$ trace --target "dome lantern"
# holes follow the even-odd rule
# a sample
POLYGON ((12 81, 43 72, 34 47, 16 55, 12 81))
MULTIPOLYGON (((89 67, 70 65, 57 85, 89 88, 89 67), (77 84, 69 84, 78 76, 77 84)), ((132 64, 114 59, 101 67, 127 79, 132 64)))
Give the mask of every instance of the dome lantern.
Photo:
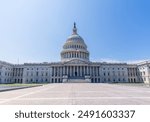
POLYGON ((74 21, 73 33, 73 34, 77 34, 77 32, 76 23, 74 21))

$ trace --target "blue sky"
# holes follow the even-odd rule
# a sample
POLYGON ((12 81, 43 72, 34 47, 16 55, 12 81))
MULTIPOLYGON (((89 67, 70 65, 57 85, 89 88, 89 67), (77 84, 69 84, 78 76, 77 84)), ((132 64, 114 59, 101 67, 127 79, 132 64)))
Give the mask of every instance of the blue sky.
POLYGON ((0 60, 1 60, 13 63, 18 63, 19 58, 19 63, 30 62, 47 62, 60 61, 60 52, 64 43, 69 35, 72 34, 72 29, 74 20, 77 24, 78 32, 83 38, 88 47, 88 49, 90 52, 90 60, 93 61, 110 60, 129 61, 150 59, 150 0, 0 0, 0 60))

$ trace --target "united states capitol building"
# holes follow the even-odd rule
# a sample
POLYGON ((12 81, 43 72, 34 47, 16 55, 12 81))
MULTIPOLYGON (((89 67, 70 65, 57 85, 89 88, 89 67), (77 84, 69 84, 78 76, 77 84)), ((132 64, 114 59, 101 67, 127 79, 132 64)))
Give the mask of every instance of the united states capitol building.
POLYGON ((82 37, 78 35, 77 30, 75 22, 74 24, 73 31, 71 36, 68 37, 66 41, 60 54, 61 58, 61 62, 45 63, 32 63, 16 64, 12 64, 2 61, 0 61, 0 83, 64 83, 69 82, 73 83, 77 82, 90 83, 120 83, 118 82, 125 83, 150 83, 150 61, 147 61, 139 63, 134 64, 122 63, 118 63, 98 62, 94 62, 90 61, 90 54, 85 43, 85 42, 82 37))

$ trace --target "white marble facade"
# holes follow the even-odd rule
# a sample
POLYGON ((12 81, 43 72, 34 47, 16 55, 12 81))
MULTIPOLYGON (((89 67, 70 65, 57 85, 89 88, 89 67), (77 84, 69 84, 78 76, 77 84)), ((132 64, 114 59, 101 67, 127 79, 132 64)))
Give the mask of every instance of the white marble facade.
POLYGON ((127 83, 138 83, 143 82, 149 84, 150 82, 150 62, 148 61, 135 64, 119 63, 96 62, 93 62, 89 60, 90 54, 88 50, 87 51, 87 46, 84 41, 82 37, 78 35, 76 25, 74 24, 72 36, 71 34, 66 41, 60 54, 61 56, 61 60, 60 62, 48 63, 26 63, 19 65, 14 65, 6 62, 0 61, 0 83, 59 83, 77 81, 96 83, 116 83, 120 82, 127 83))

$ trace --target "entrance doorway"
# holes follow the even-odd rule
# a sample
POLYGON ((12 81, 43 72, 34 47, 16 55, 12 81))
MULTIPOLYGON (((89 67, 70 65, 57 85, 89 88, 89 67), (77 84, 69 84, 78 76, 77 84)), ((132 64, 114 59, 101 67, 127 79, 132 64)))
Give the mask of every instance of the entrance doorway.
POLYGON ((75 72, 75 76, 77 76, 77 72, 75 72))

